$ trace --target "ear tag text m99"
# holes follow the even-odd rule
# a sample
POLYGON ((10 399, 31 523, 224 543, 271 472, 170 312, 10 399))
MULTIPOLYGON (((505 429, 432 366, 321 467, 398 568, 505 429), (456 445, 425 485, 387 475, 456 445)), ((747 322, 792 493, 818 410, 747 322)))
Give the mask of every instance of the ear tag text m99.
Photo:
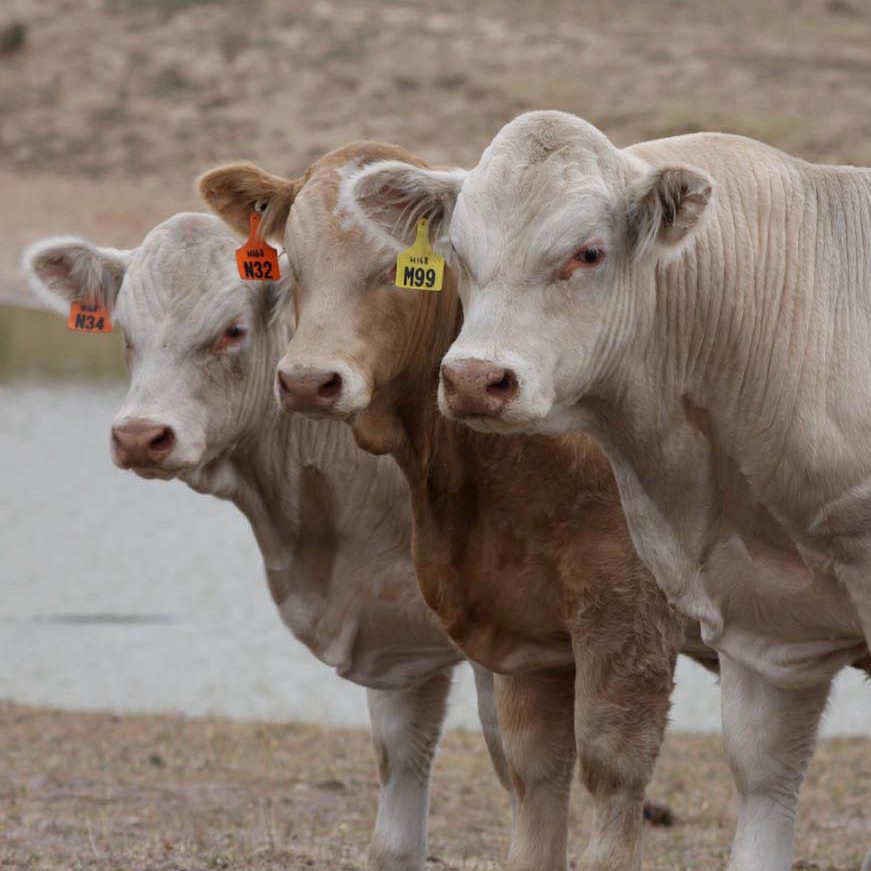
POLYGON ((440 291, 443 285, 444 271, 444 259, 432 250, 428 236, 428 219, 422 217, 418 222, 416 239, 412 246, 397 255, 395 284, 398 288, 421 290, 440 291))
POLYGON ((97 304, 89 304, 75 299, 71 303, 67 323, 69 330, 93 333, 107 333, 113 331, 109 310, 97 304))
POLYGON ((243 246, 236 250, 236 260, 240 278, 244 280, 266 280, 273 281, 280 278, 280 274, 277 250, 260 237, 260 229, 261 215, 256 211, 251 211, 249 225, 249 236, 243 246))

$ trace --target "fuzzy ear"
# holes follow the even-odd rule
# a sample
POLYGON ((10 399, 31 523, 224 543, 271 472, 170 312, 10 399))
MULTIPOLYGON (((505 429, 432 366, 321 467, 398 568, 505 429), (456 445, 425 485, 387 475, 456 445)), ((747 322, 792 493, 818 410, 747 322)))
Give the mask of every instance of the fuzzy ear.
POLYGON ((430 223, 430 238, 434 242, 446 235, 452 211, 466 173, 462 170, 432 170, 397 161, 379 161, 364 167, 346 169, 340 189, 339 207, 366 232, 381 244, 399 250, 414 242, 417 220, 426 217, 430 223))
POLYGON ((689 166, 666 166, 652 169, 641 178, 630 193, 629 216, 630 235, 634 242, 637 255, 643 256, 653 251, 668 252, 677 252, 700 226, 715 187, 714 181, 702 171, 689 166))
POLYGON ((31 245, 23 254, 22 266, 31 289, 59 312, 66 313, 72 300, 79 300, 97 304, 112 311, 133 252, 99 247, 88 241, 77 237, 52 237, 31 245))
POLYGON ((303 183, 303 179, 288 179, 270 174, 251 163, 245 162, 214 168, 198 178, 197 187, 199 194, 212 210, 232 228, 244 236, 248 235, 250 215, 256 208, 261 214, 261 233, 264 239, 282 241, 290 208, 303 183))

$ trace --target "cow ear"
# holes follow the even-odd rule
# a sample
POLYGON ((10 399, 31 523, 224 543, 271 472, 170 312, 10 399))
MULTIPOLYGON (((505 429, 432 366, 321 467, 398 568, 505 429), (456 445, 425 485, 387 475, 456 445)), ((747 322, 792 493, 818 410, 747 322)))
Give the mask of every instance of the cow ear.
POLYGON ((381 244, 399 250, 411 244, 415 238, 417 221, 426 217, 430 224, 430 238, 433 243, 446 236, 455 202, 466 173, 462 170, 433 170, 398 161, 380 161, 361 168, 356 167, 345 170, 340 190, 339 205, 361 228, 381 244))
POLYGON ((283 241, 286 223, 291 206, 303 183, 303 179, 288 179, 268 173, 252 163, 238 163, 212 169, 201 176, 197 182, 198 193, 214 212, 232 228, 244 236, 248 235, 250 216, 255 209, 261 213, 260 234, 267 240, 283 241))
POLYGON ((715 187, 713 180, 700 170, 687 166, 668 166, 651 169, 641 178, 630 193, 629 224, 631 237, 638 255, 643 256, 649 253, 677 253, 701 224, 715 187))
POLYGON ((53 237, 33 244, 23 254, 22 265, 29 284, 33 291, 60 312, 67 313, 71 301, 78 300, 97 304, 111 311, 114 305, 133 252, 99 247, 88 241, 77 237, 53 237))

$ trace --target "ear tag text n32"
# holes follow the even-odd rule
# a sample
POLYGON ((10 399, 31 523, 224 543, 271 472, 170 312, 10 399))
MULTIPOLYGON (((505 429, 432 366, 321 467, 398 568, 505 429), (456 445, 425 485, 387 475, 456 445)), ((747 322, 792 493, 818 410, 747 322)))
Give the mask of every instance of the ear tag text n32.
POLYGON ((67 323, 69 330, 93 333, 107 333, 113 331, 109 310, 97 304, 89 304, 75 299, 71 303, 67 323))
POLYGON ((249 236, 244 245, 236 250, 236 260, 240 278, 244 280, 263 280, 274 281, 280 279, 280 274, 277 250, 260 237, 260 229, 261 215, 253 210, 250 215, 249 226, 249 236))
POLYGON ((444 259, 433 251, 428 238, 428 219, 422 218, 418 221, 416 238, 412 246, 397 255, 395 285, 400 288, 417 290, 440 291, 443 285, 444 271, 444 259))

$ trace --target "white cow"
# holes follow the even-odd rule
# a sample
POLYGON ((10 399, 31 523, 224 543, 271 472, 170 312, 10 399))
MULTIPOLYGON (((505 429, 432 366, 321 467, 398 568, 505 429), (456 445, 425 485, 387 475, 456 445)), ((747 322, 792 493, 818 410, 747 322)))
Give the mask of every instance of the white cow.
POLYGON ((703 625, 703 639, 721 653, 725 746, 740 795, 740 812, 729 871, 786 871, 790 868, 797 798, 833 677, 843 666, 867 659, 871 622, 871 171, 810 165, 748 139, 715 134, 685 136, 618 149, 597 129, 570 114, 537 111, 520 117, 501 130, 472 171, 432 171, 392 161, 347 170, 343 206, 375 239, 399 249, 409 243, 416 218, 429 216, 436 244, 458 271, 464 311, 463 329, 441 364, 440 404, 444 413, 490 432, 589 430, 603 444, 614 466, 636 547, 673 603, 703 625))
MULTIPOLYGON (((275 368, 292 334, 293 324, 282 285, 239 281, 232 252, 240 243, 218 218, 201 214, 180 214, 157 226, 133 252, 98 247, 80 238, 50 238, 29 248, 23 260, 32 287, 65 312, 72 299, 98 300, 111 309, 115 325, 123 331, 132 384, 111 430, 114 463, 145 477, 180 478, 197 491, 231 500, 249 520, 262 554, 270 592, 287 627, 320 659, 344 677, 366 687, 381 784, 377 819, 370 847, 369 867, 393 871, 423 871, 426 855, 426 828, 431 761, 440 735, 452 673, 462 658, 427 608, 419 592, 410 555, 410 510, 406 483, 392 459, 362 452, 345 424, 280 413, 271 395, 275 368)), ((499 778, 507 784, 490 674, 475 666, 480 719, 499 778)))

